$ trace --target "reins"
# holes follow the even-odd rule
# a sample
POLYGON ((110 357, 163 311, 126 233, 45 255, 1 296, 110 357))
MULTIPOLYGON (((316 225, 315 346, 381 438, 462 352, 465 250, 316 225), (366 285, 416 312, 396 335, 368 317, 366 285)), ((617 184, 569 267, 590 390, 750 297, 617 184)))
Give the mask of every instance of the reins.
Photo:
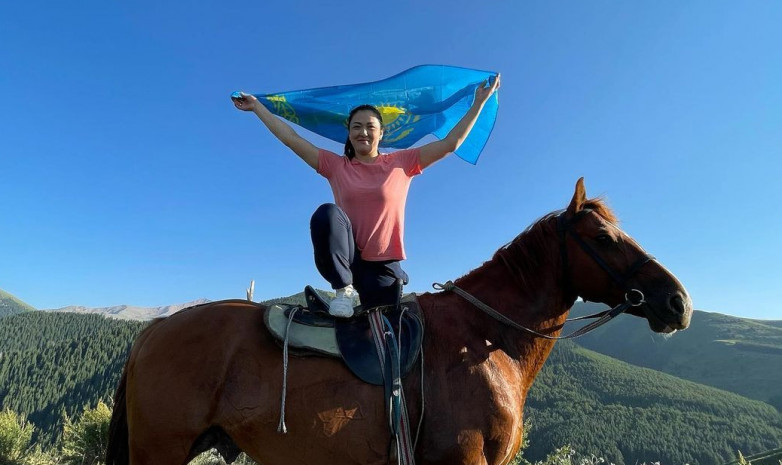
POLYGON ((628 292, 625 296, 625 302, 609 310, 595 314, 580 317, 567 320, 572 321, 595 318, 599 319, 565 336, 551 336, 537 332, 531 329, 517 323, 476 298, 464 290, 455 285, 452 281, 447 281, 445 284, 433 283, 433 288, 437 290, 450 291, 455 293, 500 322, 518 330, 526 332, 534 336, 552 340, 567 339, 578 337, 589 332, 606 323, 618 315, 635 306, 639 306, 645 303, 644 296, 641 291, 634 289, 628 292))
POLYGON ((626 289, 624 302, 606 311, 566 320, 566 322, 590 319, 596 320, 564 336, 552 336, 540 333, 517 323, 457 286, 452 281, 448 281, 444 284, 432 283, 433 289, 453 292, 466 300, 498 321, 515 329, 523 331, 534 336, 550 340, 571 339, 581 336, 601 326, 620 314, 632 307, 637 307, 645 303, 644 293, 637 289, 627 289, 626 283, 641 267, 655 258, 646 254, 637 261, 622 275, 609 266, 571 227, 580 218, 592 210, 582 210, 569 222, 564 218, 565 212, 560 213, 557 217, 557 229, 559 234, 563 268, 563 274, 565 274, 566 287, 570 288, 567 278, 568 260, 566 242, 568 232, 579 245, 617 284, 626 289))

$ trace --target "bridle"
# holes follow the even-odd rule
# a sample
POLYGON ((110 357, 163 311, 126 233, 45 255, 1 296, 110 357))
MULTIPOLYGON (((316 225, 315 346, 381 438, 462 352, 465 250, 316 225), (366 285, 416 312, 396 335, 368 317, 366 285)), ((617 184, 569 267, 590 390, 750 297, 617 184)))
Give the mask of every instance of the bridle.
POLYGON ((588 319, 597 319, 587 325, 565 336, 551 336, 537 332, 519 324, 487 305, 457 286, 450 280, 444 284, 434 283, 433 288, 440 290, 451 291, 462 297, 500 322, 538 337, 554 340, 575 338, 587 333, 606 323, 615 317, 631 308, 641 306, 646 302, 642 291, 628 286, 628 281, 647 263, 656 258, 645 253, 623 273, 619 273, 606 262, 573 228, 578 221, 593 210, 584 208, 568 220, 564 211, 557 215, 557 230, 560 241, 560 250, 562 261, 563 276, 566 291, 573 293, 571 283, 568 277, 568 271, 567 236, 572 237, 585 253, 595 261, 614 281, 621 288, 625 291, 625 301, 611 309, 594 314, 565 320, 567 322, 588 319))
POLYGON ((569 221, 564 211, 557 216, 557 229, 560 240, 560 247, 565 285, 566 290, 573 292, 571 282, 567 275, 569 268, 566 239, 569 234, 587 255, 591 257, 613 280, 617 285, 625 291, 625 300, 631 302, 631 306, 639 306, 644 303, 644 294, 639 290, 631 288, 626 284, 640 269, 644 264, 656 259, 652 256, 645 253, 628 268, 622 275, 613 268, 574 230, 573 226, 582 218, 594 210, 584 209, 575 214, 569 221))

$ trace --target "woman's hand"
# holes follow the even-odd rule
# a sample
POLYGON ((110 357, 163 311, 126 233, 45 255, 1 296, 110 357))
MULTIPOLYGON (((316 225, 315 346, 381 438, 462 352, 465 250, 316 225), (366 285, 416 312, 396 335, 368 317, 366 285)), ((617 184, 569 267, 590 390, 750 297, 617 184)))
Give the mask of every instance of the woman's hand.
POLYGON ((243 92, 239 92, 240 97, 231 97, 234 104, 237 109, 245 111, 253 111, 260 103, 255 96, 243 92))
POLYGON ((497 74, 495 78, 493 83, 489 85, 489 80, 487 80, 482 83, 476 88, 475 95, 475 103, 484 104, 495 91, 499 89, 500 85, 500 74, 497 74))
POLYGON ((299 136, 292 128, 281 119, 275 116, 253 95, 242 92, 231 94, 231 98, 236 108, 240 110, 253 112, 271 132, 275 137, 288 147, 314 169, 317 170, 319 165, 318 160, 319 149, 308 141, 299 136))
POLYGON ((422 169, 427 167, 446 156, 447 154, 455 151, 467 137, 483 108, 485 103, 500 86, 500 76, 498 73, 490 86, 488 79, 480 84, 476 89, 474 99, 472 106, 457 124, 447 135, 444 139, 427 144, 420 147, 420 165, 422 169))

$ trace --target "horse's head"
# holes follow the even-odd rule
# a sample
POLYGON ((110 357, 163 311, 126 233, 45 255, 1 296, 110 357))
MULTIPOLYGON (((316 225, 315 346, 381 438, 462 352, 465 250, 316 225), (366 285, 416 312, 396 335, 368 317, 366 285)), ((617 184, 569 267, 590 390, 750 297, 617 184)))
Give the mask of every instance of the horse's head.
POLYGON ((672 273, 645 252, 639 244, 617 226, 613 213, 599 200, 587 200, 583 177, 577 181, 574 195, 568 208, 557 217, 559 234, 562 240, 562 254, 567 281, 571 290, 584 299, 615 306, 628 300, 638 305, 631 307, 628 313, 647 318, 652 331, 668 333, 688 327, 692 313, 692 302, 686 290, 672 273))

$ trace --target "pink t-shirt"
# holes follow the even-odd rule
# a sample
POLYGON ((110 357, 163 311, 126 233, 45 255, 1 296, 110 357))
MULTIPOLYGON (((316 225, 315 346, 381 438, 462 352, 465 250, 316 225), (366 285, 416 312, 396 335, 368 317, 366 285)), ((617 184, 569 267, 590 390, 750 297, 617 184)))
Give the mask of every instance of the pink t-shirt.
POLYGON ((401 260, 406 258, 403 245, 404 227, 404 214, 407 195, 412 177, 422 172, 418 148, 412 148, 378 156, 374 163, 367 164, 321 149, 318 156, 318 173, 328 179, 333 191, 335 202, 347 215, 352 224, 355 238, 363 259, 368 261, 401 260))

